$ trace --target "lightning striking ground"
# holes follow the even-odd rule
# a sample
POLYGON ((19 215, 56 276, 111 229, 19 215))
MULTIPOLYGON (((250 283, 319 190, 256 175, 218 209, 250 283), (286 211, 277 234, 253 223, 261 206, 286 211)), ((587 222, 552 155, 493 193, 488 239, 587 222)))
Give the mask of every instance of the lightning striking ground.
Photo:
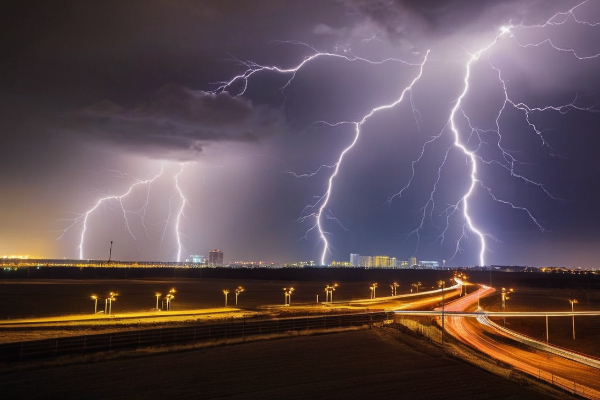
MULTIPOLYGON (((81 230, 79 234, 79 243, 76 249, 80 260, 84 258, 84 252, 86 248, 86 235, 91 228, 92 230, 90 218, 103 206, 111 208, 111 204, 117 203, 119 211, 122 215, 124 225, 127 232, 137 246, 137 238, 131 226, 131 217, 135 216, 139 217, 143 228, 148 236, 148 230, 146 224, 146 215, 151 199, 150 186, 165 175, 165 164, 161 163, 160 171, 151 178, 143 180, 132 177, 131 175, 116 171, 120 177, 135 180, 124 193, 117 195, 108 195, 102 196, 96 201, 92 207, 85 212, 69 220, 69 225, 62 232, 57 240, 62 239, 66 233, 80 226, 81 230), (123 203, 129 197, 133 195, 134 191, 143 186, 147 187, 142 205, 136 210, 128 210, 123 203)), ((180 175, 184 172, 185 168, 189 163, 181 163, 178 172, 173 175, 172 179, 174 183, 176 194, 181 201, 181 205, 175 215, 174 234, 177 245, 177 262, 180 261, 183 248, 182 235, 180 227, 181 220, 184 216, 184 210, 188 203, 187 199, 181 186, 179 180, 180 175)), ((169 226, 172 217, 170 208, 167 216, 164 221, 165 229, 169 226)))
MULTIPOLYGON (((505 78, 501 67, 494 65, 490 56, 501 41, 511 41, 521 49, 549 48, 569 55, 584 63, 600 58, 600 54, 584 54, 573 48, 559 45, 550 38, 529 42, 519 39, 516 31, 522 29, 541 29, 572 23, 591 28, 599 27, 600 23, 587 22, 577 17, 577 11, 590 0, 581 3, 564 12, 556 13, 544 23, 530 26, 520 25, 501 26, 493 38, 473 52, 457 54, 464 69, 460 89, 445 113, 444 126, 424 142, 420 153, 411 163, 411 174, 405 185, 387 199, 388 206, 401 197, 416 179, 416 165, 427 161, 427 147, 450 134, 452 144, 445 151, 437 166, 437 177, 422 208, 419 225, 406 235, 416 235, 419 247, 420 232, 424 229, 427 219, 437 211, 436 195, 442 174, 451 153, 459 153, 465 160, 467 186, 463 193, 452 201, 440 214, 445 222, 438 237, 441 243, 445 241, 451 217, 456 214, 462 219, 462 233, 456 242, 453 258, 463 249, 461 245, 470 235, 475 236, 478 248, 477 261, 481 266, 486 265, 487 238, 494 238, 473 215, 472 209, 475 201, 475 192, 481 192, 495 202, 522 213, 541 231, 546 230, 534 212, 516 202, 505 199, 494 192, 481 175, 481 168, 490 165, 499 166, 509 177, 535 188, 551 198, 556 198, 542 183, 528 177, 517 168, 520 162, 513 151, 508 150, 503 143, 502 116, 510 109, 520 112, 524 121, 543 147, 549 149, 552 156, 556 152, 544 135, 544 130, 535 122, 534 115, 541 113, 598 112, 594 107, 581 106, 581 97, 575 96, 570 103, 557 105, 531 106, 510 96, 510 82, 505 78), (476 84, 472 78, 473 68, 487 55, 487 64, 495 74, 502 99, 491 128, 481 129, 473 123, 474 119, 466 110, 465 103, 476 84), (484 156, 481 150, 484 146, 492 147, 500 154, 498 159, 484 156), (494 136, 493 143, 483 135, 494 136)), ((335 181, 349 153, 359 141, 364 124, 380 111, 394 108, 409 96, 410 106, 420 132, 420 113, 413 101, 412 95, 431 57, 429 49, 420 62, 412 63, 394 58, 386 58, 374 61, 356 55, 346 46, 338 53, 321 52, 303 42, 281 42, 305 47, 313 53, 294 66, 287 68, 234 59, 244 71, 228 80, 216 83, 211 93, 234 92, 234 96, 244 96, 253 77, 260 73, 274 73, 289 76, 281 90, 290 87, 301 70, 317 58, 332 58, 375 65, 392 62, 417 70, 412 79, 391 102, 369 108, 367 113, 353 121, 319 122, 330 127, 348 125, 353 127, 352 140, 337 154, 335 162, 321 165, 309 173, 287 172, 298 178, 312 178, 326 171, 328 175, 325 190, 301 211, 299 221, 311 220, 311 224, 305 235, 318 235, 322 248, 319 252, 321 265, 326 265, 328 256, 331 252, 330 234, 325 227, 325 220, 334 220, 344 227, 329 208, 333 194, 335 181)), ((135 240, 130 224, 130 215, 138 215, 144 221, 149 201, 150 185, 164 174, 162 168, 159 174, 148 180, 136 180, 121 196, 102 196, 88 211, 73 218, 61 237, 69 230, 81 225, 80 241, 77 248, 80 258, 84 257, 85 237, 90 225, 89 218, 100 206, 115 202, 119 205, 128 234, 135 240), (136 187, 147 185, 146 204, 136 211, 127 211, 122 202, 136 187)), ((183 249, 181 222, 188 203, 180 184, 180 177, 188 164, 183 163, 173 178, 175 194, 180 203, 174 218, 174 226, 177 245, 176 261, 180 261, 183 249)), ((163 238, 172 215, 169 208, 163 238)), ((376 35, 365 43, 378 39, 376 35)))
MULTIPOLYGON (((599 57, 597 54, 581 55, 574 49, 558 46, 548 39, 533 43, 520 43, 513 32, 516 28, 543 28, 552 25, 561 25, 570 20, 593 28, 599 24, 582 21, 577 18, 575 13, 587 0, 565 12, 555 14, 543 24, 532 26, 501 26, 492 41, 470 54, 464 65, 463 89, 456 98, 450 111, 446 126, 437 134, 425 142, 418 158, 412 162, 412 174, 406 185, 395 194, 389 197, 387 203, 391 204, 396 197, 401 197, 415 179, 415 165, 424 161, 427 146, 444 136, 448 131, 453 136, 453 147, 466 157, 469 170, 468 177, 469 183, 468 187, 459 200, 442 212, 446 220, 446 225, 439 237, 443 243, 449 224, 449 219, 456 211, 461 210, 464 223, 461 236, 456 242, 454 257, 461 249, 461 242, 466 239, 469 233, 475 235, 479 243, 478 261, 481 266, 486 265, 485 254, 487 250, 486 237, 494 237, 489 233, 484 232, 477 224, 470 211, 471 202, 475 190, 480 188, 494 201, 522 212, 543 232, 545 228, 529 209, 497 196, 490 187, 485 185, 478 176, 480 163, 497 165, 506 170, 511 177, 536 187, 551 198, 555 198, 543 184, 527 177, 515 169, 519 160, 503 147, 500 119, 509 106, 523 113, 526 122, 534 133, 539 137, 543 146, 551 148, 542 131, 531 118, 534 113, 551 112, 565 113, 572 110, 598 112, 591 107, 582 107, 577 104, 577 96, 571 103, 555 106, 532 107, 522 102, 513 101, 509 95, 507 81, 503 79, 501 70, 488 60, 490 67, 495 70, 503 91, 504 99, 502 106, 498 111, 494 129, 486 132, 494 132, 497 136, 496 147, 501 153, 501 160, 487 159, 479 153, 480 148, 487 143, 480 136, 481 130, 472 125, 469 117, 462 107, 464 100, 468 95, 472 86, 471 75, 472 66, 485 54, 490 53, 500 40, 509 38, 522 48, 550 46, 555 50, 571 54, 579 60, 587 60, 599 57), (465 141, 458 121, 462 117, 472 129, 470 134, 478 137, 479 144, 473 151, 467 144, 471 136, 465 141)), ((363 124, 380 110, 393 107, 402 101, 407 93, 411 92, 411 105, 416 121, 419 113, 412 101, 412 87, 421 77, 427 59, 427 55, 419 66, 419 73, 401 93, 397 100, 389 104, 373 108, 357 122, 324 123, 332 127, 344 124, 354 125, 354 134, 352 142, 342 150, 334 164, 323 164, 311 173, 298 174, 288 171, 298 178, 310 178, 325 170, 333 170, 328 178, 326 191, 303 209, 299 222, 310 218, 314 219, 314 224, 306 231, 305 238, 311 230, 316 230, 322 243, 321 264, 326 266, 326 258, 330 250, 329 233, 324 229, 323 219, 336 219, 327 208, 332 196, 334 180, 339 172, 345 157, 358 141, 363 124)), ((239 95, 243 95, 248 87, 248 81, 251 76, 262 71, 268 71, 292 75, 283 88, 288 87, 300 69, 317 57, 341 57, 349 61, 359 61, 373 62, 353 55, 347 47, 343 54, 316 52, 294 68, 284 69, 274 66, 266 66, 245 62, 241 64, 247 68, 245 72, 220 85, 216 91, 226 90, 239 80, 244 83, 239 95)), ((422 208, 422 218, 419 226, 409 234, 416 234, 418 247, 419 233, 424 226, 427 213, 433 213, 436 208, 434 197, 451 148, 448 148, 437 171, 437 177, 426 203, 422 208)))

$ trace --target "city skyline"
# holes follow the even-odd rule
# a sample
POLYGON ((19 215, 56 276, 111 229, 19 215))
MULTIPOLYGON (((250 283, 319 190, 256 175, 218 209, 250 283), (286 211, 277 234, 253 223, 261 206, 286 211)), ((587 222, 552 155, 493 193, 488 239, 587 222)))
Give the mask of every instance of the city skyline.
POLYGON ((397 0, 392 2, 263 0, 249 5, 230 1, 169 4, 158 1, 93 5, 70 1, 58 5, 14 6, 4 17, 10 34, 3 38, 2 90, 0 97, 6 117, 0 121, 4 144, 0 153, 1 211, 0 254, 29 254, 47 258, 106 259, 110 251, 119 260, 183 261, 189 254, 208 254, 211 249, 224 248, 227 260, 314 260, 318 265, 346 259, 352 253, 445 261, 447 266, 478 265, 597 266, 600 216, 595 205, 600 198, 600 107, 600 46, 596 42, 600 28, 600 1, 430 1, 397 0))

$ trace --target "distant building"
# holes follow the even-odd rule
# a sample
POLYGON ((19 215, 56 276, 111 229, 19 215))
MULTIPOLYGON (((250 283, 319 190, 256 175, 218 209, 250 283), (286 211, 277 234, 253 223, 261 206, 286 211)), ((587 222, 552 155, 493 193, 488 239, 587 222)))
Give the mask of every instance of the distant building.
POLYGON ((349 261, 332 261, 331 264, 332 267, 350 267, 352 266, 349 261))
POLYGON ((418 265, 417 260, 417 258, 413 256, 409 258, 409 267, 413 267, 418 265))
POLYGON ((358 267, 359 265, 359 260, 360 256, 359 254, 355 254, 351 253, 350 256, 350 262, 351 266, 358 267))
POLYGON ((439 262, 437 261, 420 261, 419 265, 425 268, 430 268, 435 269, 439 268, 439 262))
POLYGON ((359 256, 359 267, 370 268, 373 266, 372 261, 372 257, 370 256, 359 256))
POLYGON ((211 251, 210 250, 208 257, 208 264, 212 266, 219 266, 223 265, 223 252, 220 250, 216 249, 211 251))
POLYGON ((402 262, 401 260, 400 268, 409 268, 409 262, 405 260, 403 260, 402 262))
POLYGON ((206 262, 206 257, 203 255, 190 255, 190 257, 188 261, 195 264, 205 264, 206 262))
POLYGON ((372 256, 372 266, 375 268, 387 268, 389 265, 389 257, 387 256, 382 255, 372 256))

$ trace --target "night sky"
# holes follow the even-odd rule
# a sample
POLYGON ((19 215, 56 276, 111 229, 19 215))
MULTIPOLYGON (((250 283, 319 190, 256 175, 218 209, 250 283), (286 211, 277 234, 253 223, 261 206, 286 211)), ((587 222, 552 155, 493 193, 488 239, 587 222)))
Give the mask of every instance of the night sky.
POLYGON ((113 240, 113 259, 173 261, 218 248, 224 251, 225 261, 320 262, 324 247, 315 218, 323 205, 320 221, 329 245, 324 262, 348 260, 351 253, 442 261, 451 266, 478 265, 481 240, 465 219, 463 197, 471 187, 472 153, 476 162, 476 182, 467 203, 472 225, 486 237, 484 264, 598 267, 600 227, 600 0, 584 2, 540 0, 391 0, 387 1, 343 0, 172 1, 168 0, 110 1, 14 2, 0 16, 4 32, 0 41, 0 134, 0 255, 20 254, 48 258, 106 259, 113 240), (375 108, 396 102, 413 80, 402 101, 365 119, 355 144, 345 153, 327 199, 328 183, 342 152, 356 140, 356 124, 375 108), (487 47, 471 65, 467 93, 463 96, 468 63, 475 53, 487 47), (261 68, 293 69, 318 52, 329 53, 306 61, 295 74, 261 68), (454 144, 453 121, 464 150, 454 144), (250 77, 231 80, 251 70, 250 77))

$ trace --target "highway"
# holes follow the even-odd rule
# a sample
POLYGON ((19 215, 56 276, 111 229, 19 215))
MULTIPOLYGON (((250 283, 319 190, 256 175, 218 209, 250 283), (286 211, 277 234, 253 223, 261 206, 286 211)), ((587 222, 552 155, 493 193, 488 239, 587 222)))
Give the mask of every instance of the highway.
POLYGON ((448 311, 445 324, 446 330, 450 335, 495 359, 511 365, 516 369, 587 398, 595 398, 600 399, 600 370, 570 358, 563 357, 555 352, 550 352, 543 348, 536 348, 517 339, 511 331, 498 329, 497 324, 483 324, 479 321, 490 321, 482 315, 478 318, 469 318, 459 315, 453 315, 453 312, 462 312, 476 303, 478 298, 494 293, 494 288, 482 287, 477 291, 454 302, 447 304, 444 311, 448 311))

